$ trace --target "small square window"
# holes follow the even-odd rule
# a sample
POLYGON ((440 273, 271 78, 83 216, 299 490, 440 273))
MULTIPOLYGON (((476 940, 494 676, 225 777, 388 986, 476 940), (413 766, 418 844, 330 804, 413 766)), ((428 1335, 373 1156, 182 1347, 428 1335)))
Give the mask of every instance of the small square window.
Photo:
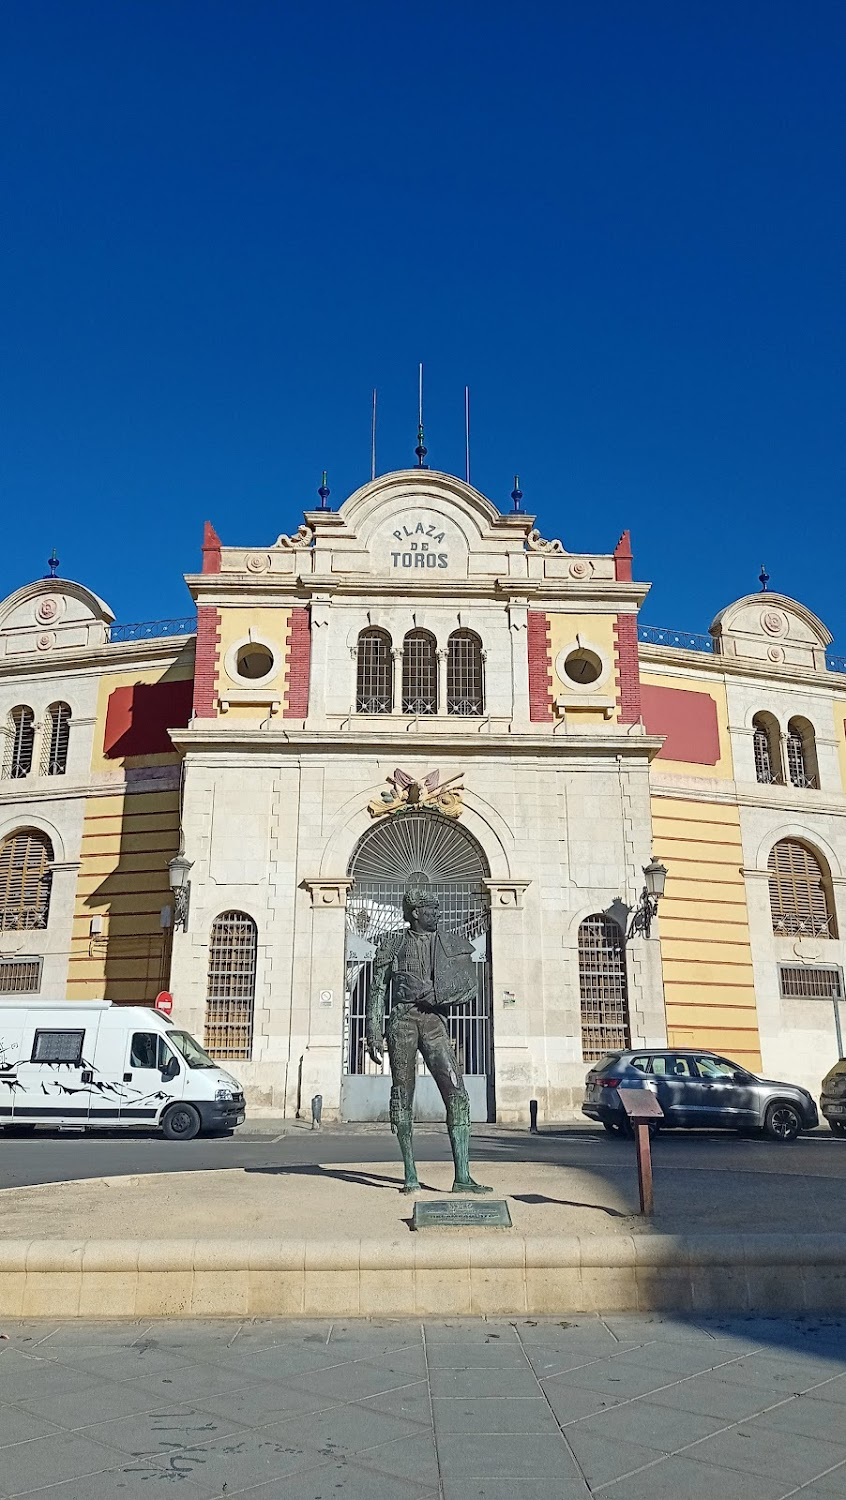
POLYGON ((36 1030, 34 1038, 31 1061, 43 1063, 77 1065, 81 1063, 85 1034, 84 1030, 36 1030))

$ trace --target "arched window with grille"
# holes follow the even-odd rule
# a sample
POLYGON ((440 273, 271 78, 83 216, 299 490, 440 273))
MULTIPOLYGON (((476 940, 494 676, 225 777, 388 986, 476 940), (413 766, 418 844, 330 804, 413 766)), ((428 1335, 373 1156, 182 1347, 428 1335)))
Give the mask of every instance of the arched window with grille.
POLYGON ((26 706, 18 706, 12 709, 9 718, 4 766, 4 773, 7 778, 19 779, 28 776, 32 769, 35 734, 33 710, 26 706))
POLYGON ((481 639, 474 633, 468 630, 458 630, 451 634, 448 644, 447 667, 447 713, 462 716, 482 715, 484 709, 483 656, 481 639))
POLYGON ((393 708, 392 649, 391 637, 383 630, 374 628, 362 631, 358 638, 356 655, 357 671, 356 696, 356 711, 365 714, 390 714, 393 708))
POLYGON ((781 936, 808 935, 833 938, 837 936, 832 889, 828 870, 813 849, 796 839, 782 839, 772 848, 768 861, 770 901, 774 934, 781 936))
POLYGON ((58 702, 51 705, 48 711, 42 738, 41 774, 52 776, 65 774, 67 769, 71 715, 71 709, 66 702, 58 702))
POLYGON ((50 842, 44 834, 34 829, 21 829, 5 837, 0 845, 0 931, 20 931, 39 930, 47 927, 49 912, 53 850, 50 842))
POLYGON ((623 933, 618 923, 604 913, 596 913, 587 917, 580 925, 578 935, 579 980, 580 984, 582 1050, 584 1062, 596 1061, 608 1053, 629 1048, 631 1038, 625 952, 623 933))
POLYGON ((414 630, 407 634, 404 641, 402 680, 402 711, 409 714, 434 715, 438 710, 437 652, 435 638, 426 630, 414 630))
POLYGON ((257 949, 257 927, 253 919, 243 911, 231 910, 222 913, 214 921, 211 929, 205 1027, 205 1045, 210 1054, 218 1059, 251 1060, 252 1053, 257 949))
POLYGON ((807 718, 795 717, 789 721, 786 747, 788 772, 790 781, 793 786, 801 788, 819 788, 819 780, 814 730, 807 718))
POLYGON ((769 713, 757 713, 753 719, 753 745, 756 780, 762 784, 779 784, 782 779, 780 761, 780 735, 778 723, 769 713))

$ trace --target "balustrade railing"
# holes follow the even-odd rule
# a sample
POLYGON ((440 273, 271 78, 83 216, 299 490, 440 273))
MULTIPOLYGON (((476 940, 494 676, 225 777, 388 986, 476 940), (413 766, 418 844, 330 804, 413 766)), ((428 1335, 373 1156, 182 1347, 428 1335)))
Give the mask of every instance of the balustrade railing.
POLYGON ((114 624, 109 627, 108 640, 112 643, 126 642, 192 634, 196 629, 196 616, 165 620, 114 624))

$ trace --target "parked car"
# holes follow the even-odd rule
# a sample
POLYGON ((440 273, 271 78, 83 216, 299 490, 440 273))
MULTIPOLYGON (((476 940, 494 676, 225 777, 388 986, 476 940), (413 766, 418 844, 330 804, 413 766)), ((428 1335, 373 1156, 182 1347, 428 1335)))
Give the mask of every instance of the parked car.
POLYGON ((194 1038, 155 1010, 100 1001, 0 1001, 0 1128, 29 1131, 37 1125, 111 1128, 144 1125, 160 1129, 167 1139, 189 1141, 201 1131, 229 1132, 245 1120, 244 1094, 238 1081, 207 1054, 194 1038))
POLYGON ((742 1131, 761 1130, 775 1140, 788 1141, 819 1124, 817 1106, 808 1091, 796 1085, 759 1078, 743 1067, 713 1052, 665 1048, 614 1052, 594 1064, 587 1076, 583 1113, 602 1124, 612 1134, 631 1134, 618 1088, 648 1088, 654 1092, 664 1113, 660 1128, 724 1128, 742 1131))
POLYGON ((832 1132, 837 1135, 846 1136, 846 1058, 841 1058, 828 1073, 822 1083, 820 1101, 821 1113, 828 1123, 832 1132))

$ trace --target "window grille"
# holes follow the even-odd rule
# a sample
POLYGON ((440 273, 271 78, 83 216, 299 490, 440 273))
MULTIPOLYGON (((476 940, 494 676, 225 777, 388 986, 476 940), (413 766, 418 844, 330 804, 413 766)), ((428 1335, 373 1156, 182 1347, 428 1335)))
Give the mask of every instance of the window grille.
POLYGON ((16 959, 0 959, 0 994, 14 994, 37 993, 40 988, 42 962, 40 958, 16 959))
POLYGON ((836 925, 833 912, 830 908, 825 876, 822 866, 812 850, 797 840, 786 839, 778 842, 771 851, 768 862, 770 899, 774 934, 779 935, 809 935, 836 937, 836 925))
POLYGON ((221 914, 212 925, 210 944, 205 1034, 206 1049, 214 1057, 230 1059, 251 1060, 252 1050, 257 947, 257 928, 252 918, 242 911, 228 911, 221 914))
POLYGON ((67 767, 71 713, 70 707, 64 701, 49 706, 43 741, 41 775, 65 775, 67 767))
POLYGON ((578 935, 579 977, 580 982, 582 1049, 584 1062, 596 1061, 610 1052, 626 1049, 630 1046, 630 1023, 624 941, 620 926, 604 913, 596 913, 586 918, 580 925, 578 935))
POLYGON ((757 782, 763 784, 776 784, 779 779, 776 772, 771 740, 769 731, 762 723, 756 723, 754 728, 753 741, 756 776, 757 782))
POLYGON ((357 661, 356 712, 368 714, 386 714, 392 711, 393 699, 391 637, 385 632, 377 629, 362 631, 358 639, 357 661))
POLYGON ((10 728, 11 732, 8 745, 5 775, 12 779, 20 779, 31 773, 33 758, 35 733, 33 712, 29 707, 20 706, 13 709, 10 716, 10 728))
POLYGON ((0 931, 38 930, 46 928, 49 914, 52 848, 47 839, 36 830, 23 830, 6 837, 0 846, 0 931))
POLYGON ((402 688, 402 708, 404 713, 432 715, 437 714, 437 657, 435 639, 426 631, 413 631, 405 636, 403 655, 402 688))
POLYGON ((795 719, 789 724, 786 744, 788 773, 791 784, 800 788, 816 788, 818 784, 813 741, 813 731, 795 719))
POLYGON ((475 634, 469 631, 457 631, 450 636, 448 644, 447 669, 447 713, 462 716, 481 715, 484 710, 483 675, 483 659, 481 642, 475 634))
POLYGON ((838 966, 780 965, 779 969, 780 989, 783 998, 805 998, 838 1000, 843 998, 842 971, 838 966))

